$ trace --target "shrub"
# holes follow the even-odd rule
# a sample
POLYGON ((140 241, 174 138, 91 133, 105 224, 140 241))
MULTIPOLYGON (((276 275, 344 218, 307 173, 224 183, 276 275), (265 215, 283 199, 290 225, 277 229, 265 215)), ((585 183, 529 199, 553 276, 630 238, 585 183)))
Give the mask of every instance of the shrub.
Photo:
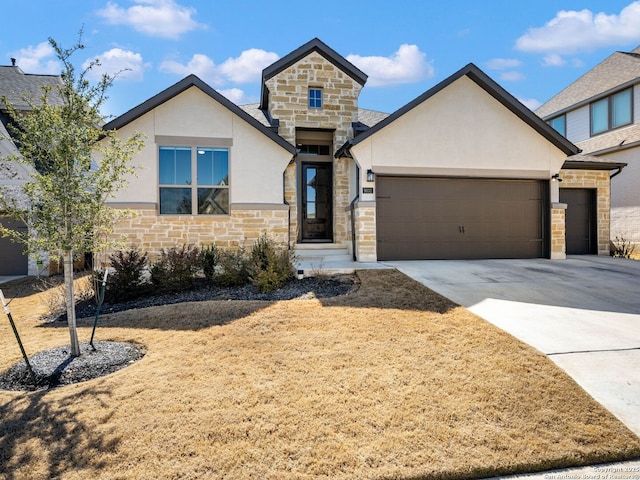
MULTIPOLYGON (((142 253, 135 247, 127 251, 117 251, 109 256, 110 263, 114 273, 108 276, 105 295, 111 302, 119 302, 129 300, 141 296, 146 290, 146 281, 144 277, 148 264, 148 257, 146 253, 142 253)), ((97 293, 103 279, 104 271, 96 270, 94 274, 94 282, 97 293)))
POLYGON ((151 280, 154 286, 158 287, 162 291, 184 291, 192 288, 193 284, 193 279, 199 266, 199 248, 189 245, 184 245, 181 247, 173 247, 168 250, 161 249, 161 257, 151 266, 151 280))
POLYGON ((253 285, 263 292, 269 292, 281 287, 294 276, 294 270, 292 254, 288 250, 276 247, 274 241, 263 234, 256 242, 251 251, 250 262, 250 279, 253 285))
POLYGON ((622 237, 616 236, 615 239, 610 241, 610 255, 614 257, 629 258, 632 256, 635 251, 635 245, 631 243, 631 241, 622 237))
POLYGON ((215 283, 222 286, 239 286, 248 283, 249 279, 249 264, 243 247, 238 250, 233 252, 227 251, 221 252, 219 256, 219 271, 215 276, 215 283))
POLYGON ((215 245, 205 247, 201 250, 200 255, 200 265, 203 271, 203 273, 206 279, 211 282, 214 282, 217 274, 217 268, 219 264, 221 252, 219 250, 215 245))

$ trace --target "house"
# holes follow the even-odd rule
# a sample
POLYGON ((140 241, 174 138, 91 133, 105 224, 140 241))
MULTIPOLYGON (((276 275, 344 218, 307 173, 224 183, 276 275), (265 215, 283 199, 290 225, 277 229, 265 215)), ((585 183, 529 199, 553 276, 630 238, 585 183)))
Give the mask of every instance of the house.
POLYGON ((578 148, 509 94, 473 64, 469 64, 391 115, 359 108, 358 98, 368 76, 316 37, 263 70, 260 104, 237 106, 192 74, 104 126, 126 136, 135 131, 145 132, 148 142, 135 159, 140 172, 111 204, 114 208, 129 208, 137 214, 119 225, 116 232, 150 253, 184 243, 232 248, 252 241, 265 232, 302 255, 316 248, 339 250, 361 262, 402 259, 564 258, 566 238, 593 225, 586 219, 575 226, 565 222, 565 205, 559 201, 559 176, 565 185, 597 190, 596 225, 587 253, 608 254, 609 232, 609 175, 620 166, 578 154, 578 148))
MULTIPOLYGON (((640 152, 640 46, 630 52, 616 52, 583 75, 537 109, 537 114, 564 135, 586 154, 605 164, 622 166, 627 165, 623 175, 618 176, 619 168, 614 170, 611 176, 611 238, 619 237, 640 247, 640 152)), ((588 187, 579 193, 563 188, 560 192, 560 200, 568 203, 567 216, 573 210, 572 201, 576 211, 591 207, 602 199, 588 187)), ((563 183, 562 187, 574 185, 563 183)))
MULTIPOLYGON (((26 74, 12 61, 12 66, 0 66, 0 97, 6 97, 10 104, 19 112, 28 112, 30 107, 26 99, 38 100, 42 95, 42 87, 52 87, 51 101, 56 102, 55 87, 62 84, 60 76, 26 74)), ((30 179, 30 171, 22 164, 8 161, 6 157, 19 156, 19 152, 13 140, 9 129, 10 117, 7 112, 6 105, 0 102, 0 190, 8 201, 13 201, 22 206, 28 205, 28 201, 22 192, 22 186, 30 179)), ((31 275, 46 274, 47 255, 43 253, 40 257, 41 263, 34 257, 25 255, 23 245, 12 242, 7 238, 0 237, 0 275, 31 275)), ((26 230, 27 226, 23 222, 10 218, 0 204, 0 223, 14 230, 26 230)))

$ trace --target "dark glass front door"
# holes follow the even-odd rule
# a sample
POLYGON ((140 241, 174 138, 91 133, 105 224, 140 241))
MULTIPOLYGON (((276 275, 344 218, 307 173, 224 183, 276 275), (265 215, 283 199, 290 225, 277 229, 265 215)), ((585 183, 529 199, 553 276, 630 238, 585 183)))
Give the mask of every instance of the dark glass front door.
POLYGON ((332 163, 302 163, 301 227, 301 241, 332 241, 332 163))

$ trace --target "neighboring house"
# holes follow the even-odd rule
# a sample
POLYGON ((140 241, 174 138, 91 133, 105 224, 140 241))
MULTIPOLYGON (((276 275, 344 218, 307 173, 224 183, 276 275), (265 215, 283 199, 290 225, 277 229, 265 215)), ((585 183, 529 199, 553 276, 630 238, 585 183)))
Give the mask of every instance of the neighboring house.
MULTIPOLYGON (((630 52, 616 52, 579 78, 536 110, 537 114, 564 135, 584 152, 604 163, 627 165, 622 175, 617 176, 620 170, 615 170, 611 176, 611 238, 620 237, 640 248, 640 47, 630 52)), ((570 200, 575 197, 579 202, 588 204, 601 200, 591 191, 586 191, 581 194, 562 189, 560 198, 562 202, 567 194, 571 194, 567 215, 571 210, 570 200)), ((563 183, 562 187, 571 186, 563 183)))
MULTIPOLYGON (((28 113, 30 108, 26 99, 38 100, 42 95, 42 87, 52 87, 51 98, 54 102, 56 97, 55 87, 61 84, 60 76, 26 74, 13 62, 13 66, 0 66, 0 96, 5 96, 17 111, 28 113)), ((0 102, 0 190, 8 201, 13 201, 22 206, 28 205, 28 201, 22 192, 22 186, 30 179, 30 172, 24 165, 8 161, 7 157, 20 155, 7 127, 10 122, 10 118, 6 110, 6 106, 0 102)), ((35 275, 47 273, 47 255, 42 253, 39 265, 35 257, 30 258, 25 254, 23 245, 12 242, 7 238, 0 237, 0 275, 35 275)), ((0 204, 0 221, 3 225, 8 226, 15 230, 26 230, 27 226, 22 222, 10 218, 0 204)))
POLYGON ((586 253, 608 254, 609 230, 609 171, 618 167, 577 154, 579 149, 520 103, 471 63, 391 115, 360 109, 357 100, 368 76, 317 38, 312 40, 263 70, 261 102, 239 108, 194 75, 189 76, 107 124, 104 129, 117 129, 124 137, 137 130, 147 135, 146 145, 133 161, 141 168, 128 187, 118 193, 111 206, 135 210, 137 215, 119 225, 115 233, 127 235, 129 243, 151 253, 180 244, 217 245, 225 249, 245 245, 265 233, 302 254, 317 247, 339 249, 361 262, 398 259, 565 258, 565 234, 591 229, 590 218, 575 226, 565 225, 565 209, 558 196, 558 173, 569 184, 598 190, 598 204, 593 216, 597 226, 586 253))

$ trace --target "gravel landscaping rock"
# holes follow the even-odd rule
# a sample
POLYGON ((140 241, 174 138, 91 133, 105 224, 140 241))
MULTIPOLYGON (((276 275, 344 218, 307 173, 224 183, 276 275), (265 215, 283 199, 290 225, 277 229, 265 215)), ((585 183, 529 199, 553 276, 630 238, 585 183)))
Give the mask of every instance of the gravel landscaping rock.
POLYGON ((145 350, 140 346, 133 343, 103 341, 94 343, 95 350, 87 343, 81 343, 81 356, 72 358, 69 345, 37 353, 29 358, 30 363, 36 378, 35 386, 24 361, 18 363, 0 375, 0 389, 9 390, 34 390, 52 388, 57 386, 81 382, 109 374, 128 366, 144 356, 145 350))

